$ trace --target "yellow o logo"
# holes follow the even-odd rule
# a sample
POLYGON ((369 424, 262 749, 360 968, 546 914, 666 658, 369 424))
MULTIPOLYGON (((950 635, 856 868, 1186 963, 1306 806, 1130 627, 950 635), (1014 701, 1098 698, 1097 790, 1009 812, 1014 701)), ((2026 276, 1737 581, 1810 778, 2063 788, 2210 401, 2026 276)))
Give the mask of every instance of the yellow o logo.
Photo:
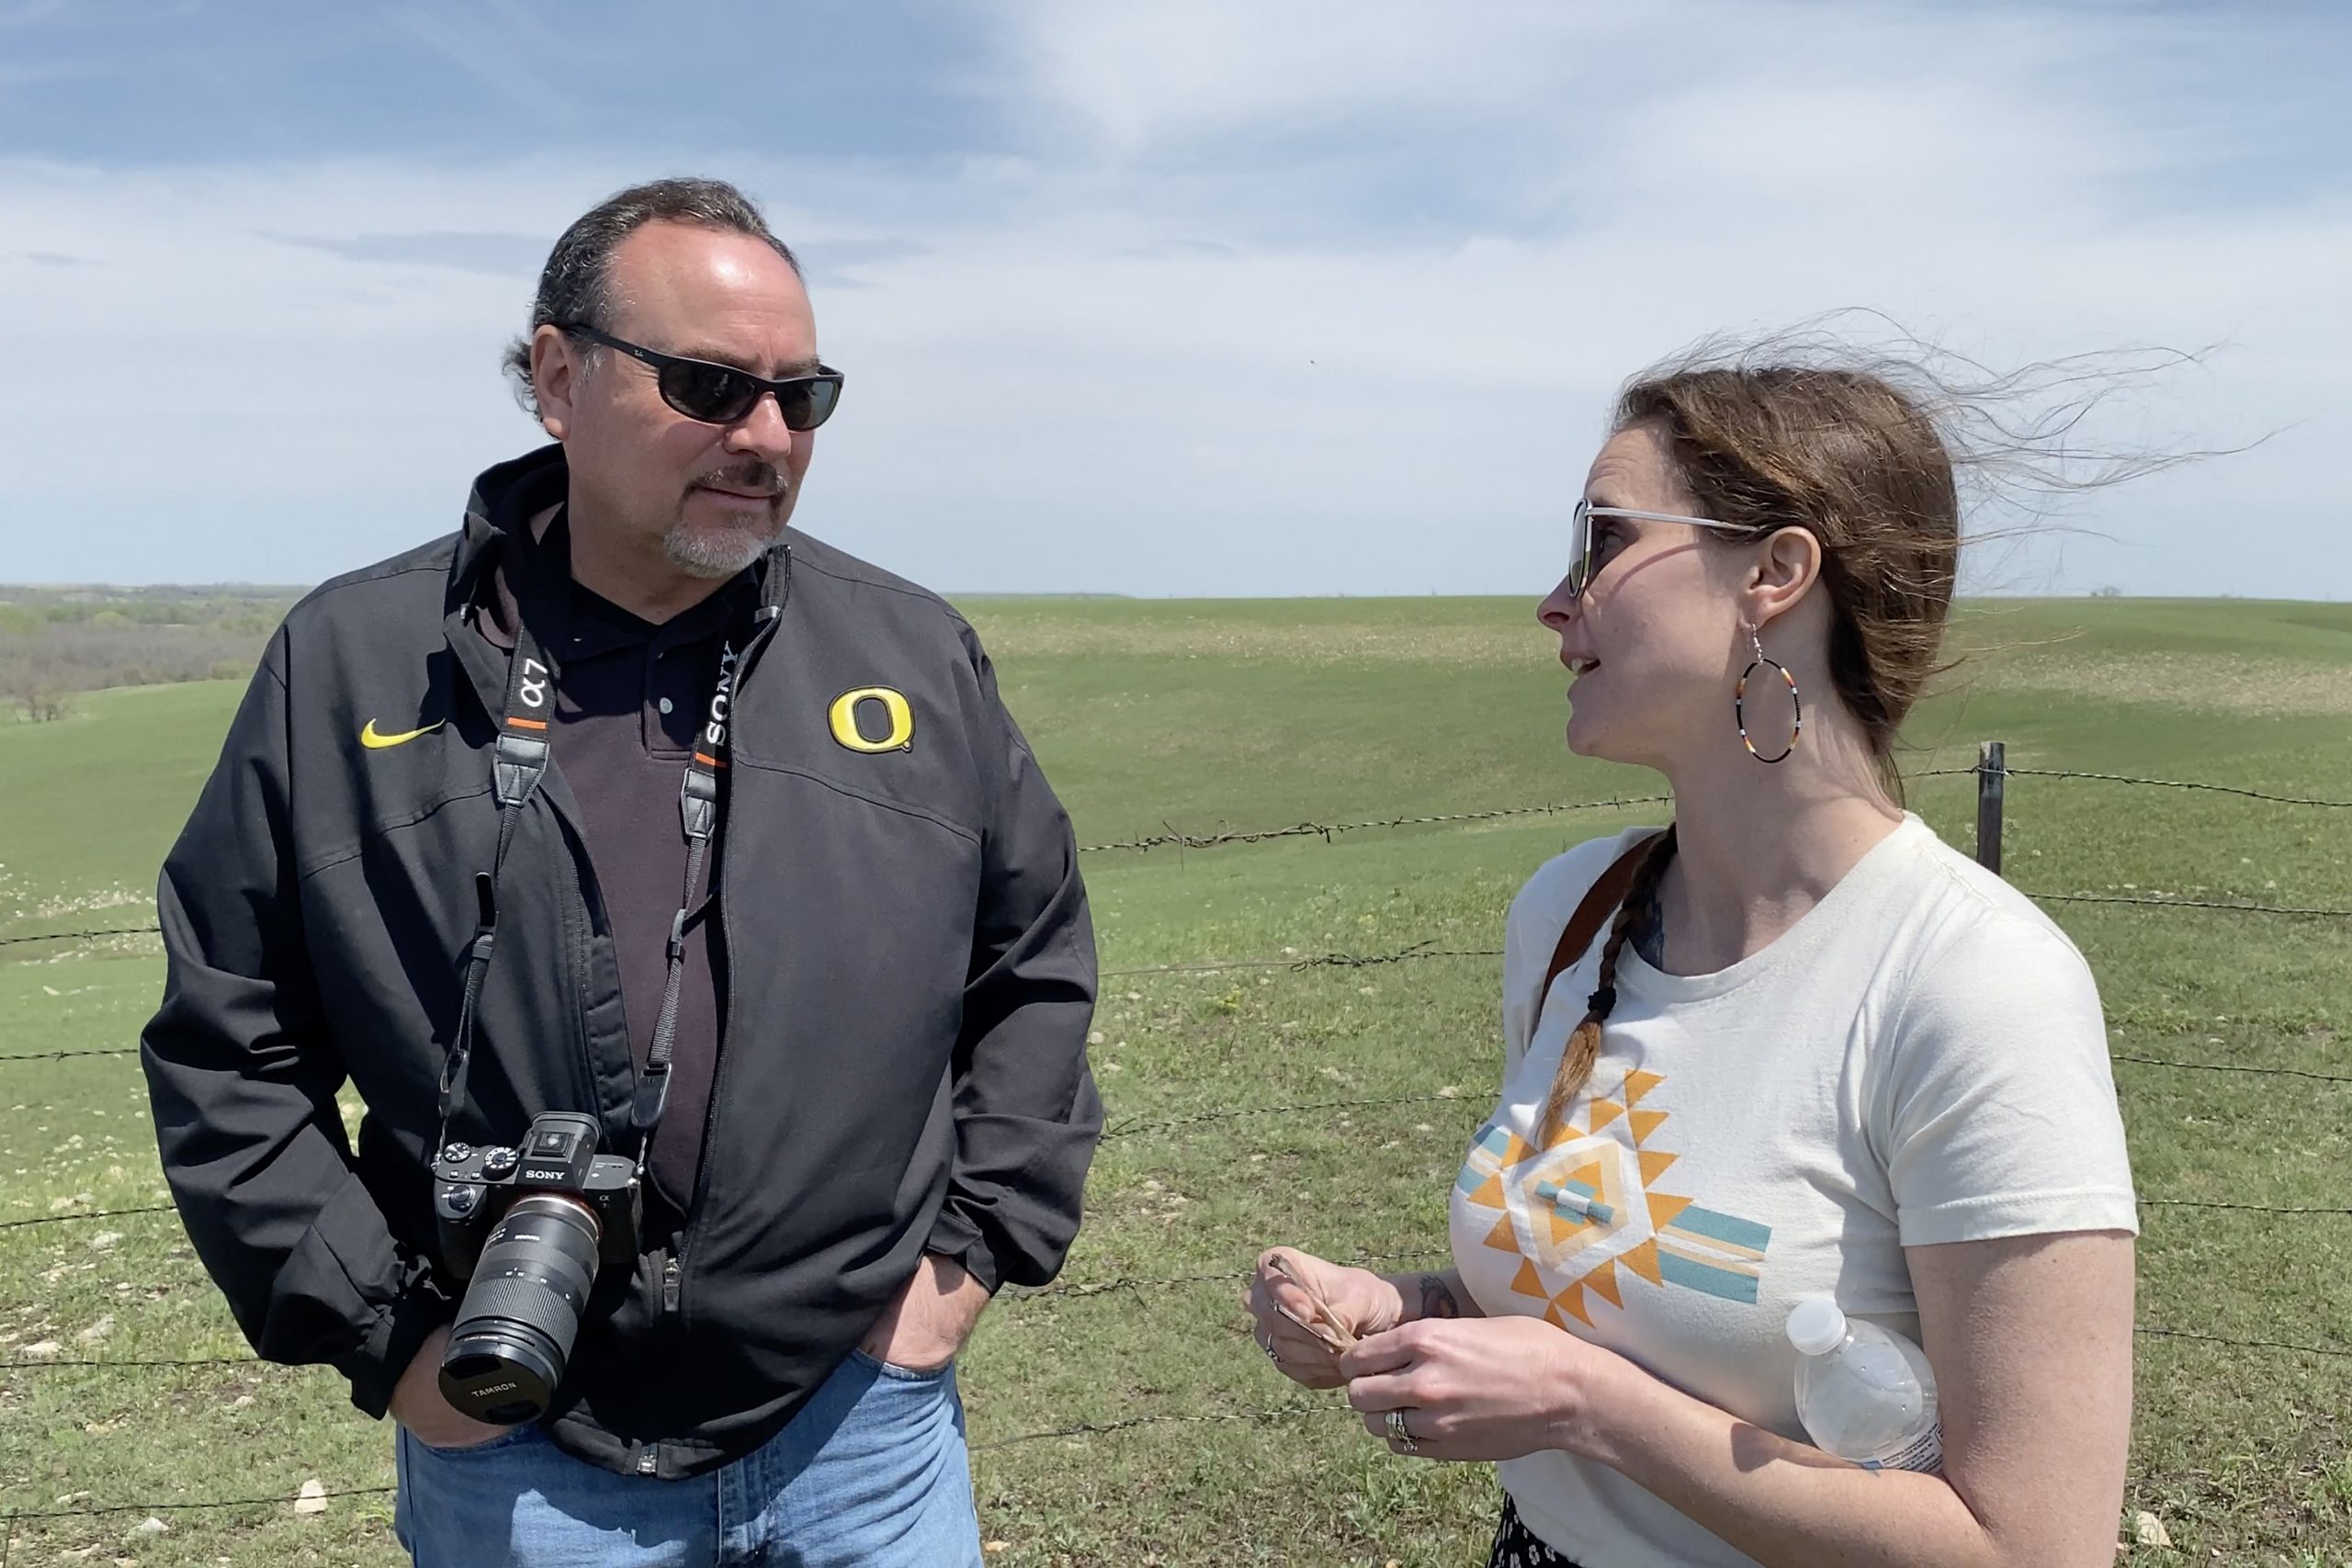
POLYGON ((896 690, 878 686, 852 690, 835 700, 829 712, 831 732, 839 744, 854 751, 871 754, 895 750, 910 750, 915 721, 908 699, 896 690), (880 739, 868 739, 860 728, 857 716, 861 704, 876 701, 882 705, 889 720, 888 733, 880 739))

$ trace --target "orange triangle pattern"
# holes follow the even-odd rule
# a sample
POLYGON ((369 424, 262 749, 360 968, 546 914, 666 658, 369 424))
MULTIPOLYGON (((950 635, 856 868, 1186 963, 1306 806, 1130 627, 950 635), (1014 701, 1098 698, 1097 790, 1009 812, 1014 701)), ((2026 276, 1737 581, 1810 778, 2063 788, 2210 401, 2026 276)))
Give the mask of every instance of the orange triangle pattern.
POLYGON ((1623 1311, 1623 1301, 1615 1280, 1614 1264, 1607 1261, 1587 1275, 1579 1283, 1608 1303, 1623 1311))
MULTIPOLYGON (((1559 1148, 1588 1135, 1578 1129, 1572 1112, 1555 1131, 1544 1146, 1544 1152, 1559 1148)), ((1530 1153, 1535 1153, 1531 1146, 1530 1153)))
MULTIPOLYGON (((1652 1232, 1661 1232, 1693 1204, 1693 1199, 1645 1190, 1679 1161, 1679 1155, 1638 1147, 1670 1118, 1667 1112, 1634 1109, 1664 1078, 1664 1075, 1639 1070, 1626 1073, 1619 1102, 1597 1098, 1589 1100, 1589 1125, 1580 1130, 1571 1122, 1559 1127, 1548 1146, 1553 1149, 1600 1132, 1622 1117, 1629 1121, 1652 1232)), ((1544 1280, 1532 1260, 1522 1255, 1510 1285, 1513 1292, 1544 1301, 1543 1319, 1566 1331, 1571 1320, 1591 1328, 1589 1295, 1623 1311, 1621 1268, 1657 1286, 1664 1285, 1659 1250, 1655 1235, 1616 1259, 1603 1262, 1555 1297, 1548 1297, 1544 1280)), ((1484 1241, 1487 1247, 1518 1255, 1522 1249, 1510 1214, 1502 1170, 1546 1153, 1518 1134, 1507 1133, 1496 1170, 1466 1196, 1481 1207, 1506 1210, 1484 1241)), ((1553 1243, 1558 1246, 1592 1228, 1591 1223, 1543 1203, 1553 1243)), ((1558 1178, 1563 1187, 1577 1186, 1605 1195, 1603 1161, 1595 1158, 1558 1178)))

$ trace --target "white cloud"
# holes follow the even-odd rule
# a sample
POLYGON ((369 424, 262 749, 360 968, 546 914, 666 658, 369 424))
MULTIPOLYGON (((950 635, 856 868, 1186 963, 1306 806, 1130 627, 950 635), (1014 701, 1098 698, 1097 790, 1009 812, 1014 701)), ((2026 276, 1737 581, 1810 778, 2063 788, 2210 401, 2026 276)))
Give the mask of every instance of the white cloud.
POLYGON ((1091 130, 1098 156, 1133 156, 1196 137, 1311 130, 1362 114, 1449 114, 1530 105, 1555 91, 1571 74, 1584 46, 1649 25, 1615 6, 1544 4, 1435 5, 1424 0, 1296 0, 1274 6, 1246 0, 1203 0, 1182 6, 1103 6, 1082 0, 1019 0, 1002 9, 1019 91, 1050 116, 1064 115, 1091 130))
MULTIPOLYGON (((2281 122, 2249 107, 2264 83, 2196 52, 2198 25, 2134 13, 1679 4, 1671 7, 1102 6, 1010 6, 990 83, 1005 134, 953 162, 789 161, 715 152, 694 162, 741 179, 814 262, 827 351, 852 377, 801 517, 819 532, 940 586, 1204 592, 1535 591, 1616 382, 1688 340, 1864 304, 1996 364, 2124 344, 2229 344, 2205 369, 2175 377, 2109 434, 2218 446, 2283 430, 2259 451, 2095 499, 2083 515, 2128 543, 2070 542, 2062 577, 2030 560, 2018 585, 2352 593, 2352 559, 2314 509, 2348 429, 2335 384, 2352 345, 2339 295, 2352 258, 2342 150, 2314 146, 2260 191, 2217 186, 2211 170, 2269 153, 2281 122), (2209 524, 2222 495, 2245 521, 2217 558, 2209 524)), ((0 381, 1 576, 315 576, 447 526, 475 468, 529 442, 493 368, 533 280, 495 265, 644 169, 540 159, 431 168, 386 160, 126 173, 0 162, 0 229, 24 248, 98 261, 63 268, 0 251, 0 352, 42 371, 0 381), (88 530, 17 525, 65 509, 88 530)))

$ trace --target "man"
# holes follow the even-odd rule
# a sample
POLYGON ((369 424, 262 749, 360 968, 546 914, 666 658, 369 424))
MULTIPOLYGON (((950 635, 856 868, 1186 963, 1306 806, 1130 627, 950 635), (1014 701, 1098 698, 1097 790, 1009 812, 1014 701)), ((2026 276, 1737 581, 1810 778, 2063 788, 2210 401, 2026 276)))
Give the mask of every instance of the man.
MULTIPOLYGON (((797 264, 740 193, 718 182, 676 179, 624 191, 579 220, 556 245, 510 369, 554 445, 482 474, 459 533, 320 588, 276 635, 159 889, 170 980, 142 1043, 164 1167, 195 1245, 261 1356, 338 1367, 360 1408, 398 1422, 399 1532, 419 1563, 703 1563, 768 1558, 814 1565, 979 1562, 953 1359, 995 1288, 1049 1280, 1072 1240, 1101 1110, 1083 1056, 1097 975, 1069 825, 1007 714, 972 629, 938 598, 786 527, 842 378, 822 367, 797 264), (507 1189, 435 1182, 435 1152, 486 1178, 545 1112, 584 1111, 605 1155, 635 1161, 642 1211, 632 1252, 598 1267, 566 1359, 506 1348, 507 1365, 552 1371, 545 1416, 508 1427, 460 1411, 443 1392, 467 1284, 441 1238, 450 1222, 484 1224, 507 1189), (367 1106, 353 1146, 334 1098, 348 1080, 367 1106)), ((515 1380, 475 1380, 460 1395, 494 1418, 515 1380)), ((613 1210, 585 1256, 628 1241, 613 1210)), ((514 1247, 556 1246, 518 1223, 514 1247)))

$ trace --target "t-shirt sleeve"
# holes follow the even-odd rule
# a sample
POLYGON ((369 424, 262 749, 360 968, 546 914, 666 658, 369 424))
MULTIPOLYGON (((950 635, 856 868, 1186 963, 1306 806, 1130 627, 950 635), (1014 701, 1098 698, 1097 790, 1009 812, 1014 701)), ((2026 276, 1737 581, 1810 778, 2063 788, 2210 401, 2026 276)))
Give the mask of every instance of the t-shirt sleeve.
POLYGON ((2096 983, 2081 955, 2057 932, 2019 915, 1989 911, 1940 954, 1909 987, 1895 1022, 1892 1068, 1877 1099, 1878 1139, 1885 1155, 1902 1244, 1906 1247, 2085 1230, 2137 1232, 2136 1206, 2096 983))
POLYGON ((1501 1006, 1506 1081, 1527 1054, 1535 1011, 1532 989, 1549 955, 1535 955, 1536 928, 1544 924, 1548 901, 1543 888, 1548 866, 1536 874, 1514 898, 1506 921, 1502 978, 1501 1006))

